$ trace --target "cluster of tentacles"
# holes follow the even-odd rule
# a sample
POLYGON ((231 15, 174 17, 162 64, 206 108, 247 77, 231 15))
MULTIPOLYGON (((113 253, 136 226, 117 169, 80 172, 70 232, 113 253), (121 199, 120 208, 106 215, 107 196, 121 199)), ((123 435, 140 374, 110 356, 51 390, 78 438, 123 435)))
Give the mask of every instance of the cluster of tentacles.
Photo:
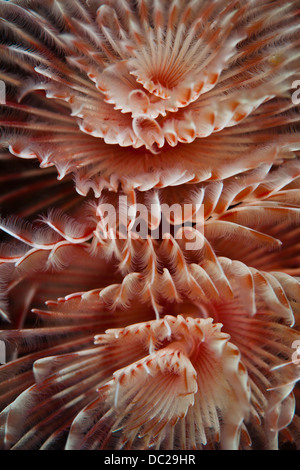
POLYGON ((245 0, 55 0, 48 2, 37 0, 0 1, 0 78, 5 85, 5 99, 0 100, 0 225, 2 241, 0 248, 0 351, 4 363, 0 369, 0 449, 255 449, 300 448, 299 390, 297 384, 300 374, 300 108, 291 97, 300 64, 300 2, 245 0), (116 216, 112 224, 110 206, 116 216))

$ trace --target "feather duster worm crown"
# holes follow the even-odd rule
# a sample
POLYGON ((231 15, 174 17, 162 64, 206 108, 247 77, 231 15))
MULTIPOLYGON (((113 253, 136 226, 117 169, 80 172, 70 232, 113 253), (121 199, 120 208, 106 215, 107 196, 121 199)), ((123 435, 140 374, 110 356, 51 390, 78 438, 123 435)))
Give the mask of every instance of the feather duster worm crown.
POLYGON ((39 0, 0 1, 0 83, 6 95, 0 98, 0 194, 2 242, 0 246, 0 317, 2 322, 0 360, 0 449, 274 449, 300 446, 299 389, 300 244, 300 140, 299 107, 294 95, 300 64, 299 1, 217 0, 53 0, 46 3, 39 0), (153 209, 150 219, 140 214, 140 208, 153 209), (190 234, 197 243, 189 246, 190 234), (143 223, 144 233, 136 229, 143 223), (168 228, 163 231, 164 217, 168 228))

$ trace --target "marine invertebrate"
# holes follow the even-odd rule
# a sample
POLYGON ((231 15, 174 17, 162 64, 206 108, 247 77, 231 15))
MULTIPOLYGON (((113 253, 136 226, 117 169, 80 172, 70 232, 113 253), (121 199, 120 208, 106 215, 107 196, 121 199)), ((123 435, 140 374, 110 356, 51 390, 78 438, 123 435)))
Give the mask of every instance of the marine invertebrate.
POLYGON ((291 88, 299 62, 299 2, 217 1, 95 0, 52 1, 48 6, 39 0, 17 0, 1 3, 1 77, 6 82, 7 96, 1 107, 2 204, 4 208, 0 226, 5 238, 0 251, 0 311, 4 324, 0 339, 6 343, 8 362, 0 368, 1 446, 14 449, 75 449, 156 448, 163 449, 276 448, 288 440, 299 447, 299 419, 295 411, 299 365, 295 348, 299 341, 299 207, 300 161, 299 108, 291 101, 291 88), (162 230, 165 215, 169 231, 162 230), (112 206, 115 218, 106 211, 112 206))
POLYGON ((216 1, 209 5, 205 2, 109 2, 53 2, 50 8, 38 2, 16 2, 2 3, 2 62, 8 90, 7 106, 10 111, 2 123, 7 131, 1 140, 16 155, 25 158, 37 157, 44 167, 55 163, 61 178, 66 172, 75 171, 78 191, 85 193, 91 186, 98 195, 104 187, 116 188, 119 182, 126 187, 138 187, 142 190, 210 179, 219 179, 256 167, 258 163, 279 161, 298 141, 298 136, 288 132, 289 124, 298 119, 292 104, 285 96, 294 79, 298 61, 296 3, 283 5, 279 2, 263 4, 216 1), (257 128, 257 118, 264 122, 263 128, 257 128), (234 144, 242 132, 239 147, 234 144))

